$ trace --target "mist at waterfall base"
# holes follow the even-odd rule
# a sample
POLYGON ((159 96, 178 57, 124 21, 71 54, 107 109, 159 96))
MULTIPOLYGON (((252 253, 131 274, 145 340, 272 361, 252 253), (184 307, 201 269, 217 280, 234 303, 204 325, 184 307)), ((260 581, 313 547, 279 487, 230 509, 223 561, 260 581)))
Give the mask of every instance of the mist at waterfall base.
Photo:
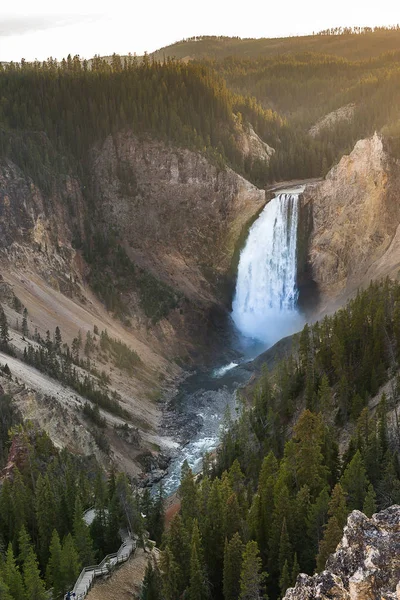
POLYGON ((297 193, 281 193, 270 201, 250 229, 246 243, 240 255, 235 296, 233 303, 232 318, 239 332, 244 338, 243 345, 248 346, 258 342, 264 345, 264 350, 282 338, 299 330, 304 324, 304 320, 297 308, 298 293, 296 284, 297 274, 297 236, 299 197, 297 193))
POLYGON ((170 405, 164 429, 170 432, 171 438, 180 442, 163 484, 166 495, 175 491, 179 485, 182 463, 186 460, 195 473, 201 470, 203 454, 217 449, 219 442, 223 417, 227 407, 233 419, 238 412, 237 388, 248 381, 252 370, 247 370, 245 364, 249 359, 254 358, 283 337, 300 330, 305 322, 297 309, 298 293, 296 283, 297 266, 296 261, 298 210, 298 194, 292 192, 279 195, 270 201, 250 229, 246 243, 240 255, 235 296, 233 304, 232 319, 239 333, 240 345, 233 360, 223 362, 211 372, 198 372, 186 379, 170 405))

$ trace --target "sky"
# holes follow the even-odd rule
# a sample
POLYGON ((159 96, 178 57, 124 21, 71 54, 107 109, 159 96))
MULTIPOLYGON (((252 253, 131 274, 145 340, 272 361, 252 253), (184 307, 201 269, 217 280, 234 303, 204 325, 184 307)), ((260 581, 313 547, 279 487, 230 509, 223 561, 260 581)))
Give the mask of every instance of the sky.
POLYGON ((105 55, 150 52, 184 38, 199 35, 222 35, 246 37, 273 37, 308 34, 329 27, 355 25, 367 26, 396 24, 400 21, 400 13, 397 0, 336 0, 332 3, 321 0, 222 0, 141 0, 72 0, 62 3, 55 0, 9 0, 1 2, 0 13, 0 61, 38 60, 44 60, 50 56, 60 59, 69 54, 89 58, 96 54, 105 55))

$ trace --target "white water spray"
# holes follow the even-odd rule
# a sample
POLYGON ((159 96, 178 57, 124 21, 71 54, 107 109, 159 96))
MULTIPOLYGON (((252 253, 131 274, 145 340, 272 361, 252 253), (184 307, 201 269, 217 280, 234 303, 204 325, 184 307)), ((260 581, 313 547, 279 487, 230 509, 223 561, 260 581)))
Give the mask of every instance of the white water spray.
POLYGON ((246 244, 241 253, 238 270, 237 283, 232 316, 236 325, 244 336, 262 341, 270 346, 281 338, 298 330, 301 326, 303 321, 297 310, 298 291, 296 286, 297 264, 296 256, 297 251, 298 201, 299 193, 281 193, 268 203, 255 223, 250 228, 246 244))

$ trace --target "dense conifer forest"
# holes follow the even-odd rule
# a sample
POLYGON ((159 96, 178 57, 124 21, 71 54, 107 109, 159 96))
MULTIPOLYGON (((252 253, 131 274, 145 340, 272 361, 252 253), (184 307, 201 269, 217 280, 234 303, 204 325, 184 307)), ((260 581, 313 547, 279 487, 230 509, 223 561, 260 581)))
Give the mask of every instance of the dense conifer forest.
POLYGON ((184 39, 154 52, 151 56, 158 60, 162 60, 168 56, 186 60, 197 58, 202 59, 210 58, 220 60, 230 56, 245 56, 253 59, 264 57, 303 52, 317 52, 323 54, 329 54, 355 60, 373 58, 383 53, 398 50, 400 35, 400 25, 394 25, 386 27, 339 27, 325 30, 308 35, 279 38, 248 38, 220 36, 197 36, 184 39))
POLYGON ((139 496, 126 475, 112 472, 107 476, 93 458, 77 457, 65 450, 57 450, 47 435, 28 424, 22 425, 7 396, 0 398, 0 467, 5 465, 8 451, 10 451, 9 474, 3 478, 0 492, 0 597, 4 600, 48 600, 50 589, 53 600, 63 598, 66 591, 72 589, 82 567, 99 563, 109 553, 116 552, 121 543, 120 530, 133 531, 138 537, 139 545, 144 543, 143 533, 147 529, 155 540, 161 541, 164 517, 161 492, 152 499, 147 491, 139 496), (83 519, 84 511, 90 507, 96 510, 94 521, 89 527, 83 519))
MULTIPOLYGON (((186 65, 172 60, 161 63, 148 60, 138 61, 131 57, 123 61, 115 55, 111 63, 99 58, 92 61, 90 69, 76 57, 62 61, 60 65, 52 60, 42 63, 9 65, 0 72, 2 99, 0 110, 0 155, 9 156, 35 179, 43 175, 43 165, 63 171, 66 156, 89 185, 90 181, 86 168, 89 160, 89 152, 95 143, 102 142, 107 136, 129 127, 138 135, 150 134, 154 137, 204 153, 223 169, 226 162, 253 180, 252 170, 258 165, 245 164, 235 138, 234 95, 227 89, 223 79, 203 65, 186 65), (38 133, 44 133, 50 140, 54 149, 51 156, 38 133), (26 138, 24 144, 14 141, 16 133, 19 139, 22 133, 35 132, 26 138)), ((275 121, 281 121, 270 112, 261 111, 259 118, 262 122, 270 120, 276 129, 275 121)))

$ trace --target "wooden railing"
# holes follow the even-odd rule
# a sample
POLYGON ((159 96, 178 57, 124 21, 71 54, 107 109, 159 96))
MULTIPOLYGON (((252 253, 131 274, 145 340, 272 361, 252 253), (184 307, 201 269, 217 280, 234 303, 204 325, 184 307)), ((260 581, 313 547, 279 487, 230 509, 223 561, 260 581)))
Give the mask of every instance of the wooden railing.
POLYGON ((83 568, 74 586, 73 591, 76 595, 76 600, 83 600, 86 596, 93 584, 93 582, 96 577, 109 574, 117 565, 127 561, 136 548, 136 540, 130 535, 124 541, 117 552, 108 555, 97 565, 88 566, 83 568), (85 583, 82 590, 82 583, 86 576, 85 583))

